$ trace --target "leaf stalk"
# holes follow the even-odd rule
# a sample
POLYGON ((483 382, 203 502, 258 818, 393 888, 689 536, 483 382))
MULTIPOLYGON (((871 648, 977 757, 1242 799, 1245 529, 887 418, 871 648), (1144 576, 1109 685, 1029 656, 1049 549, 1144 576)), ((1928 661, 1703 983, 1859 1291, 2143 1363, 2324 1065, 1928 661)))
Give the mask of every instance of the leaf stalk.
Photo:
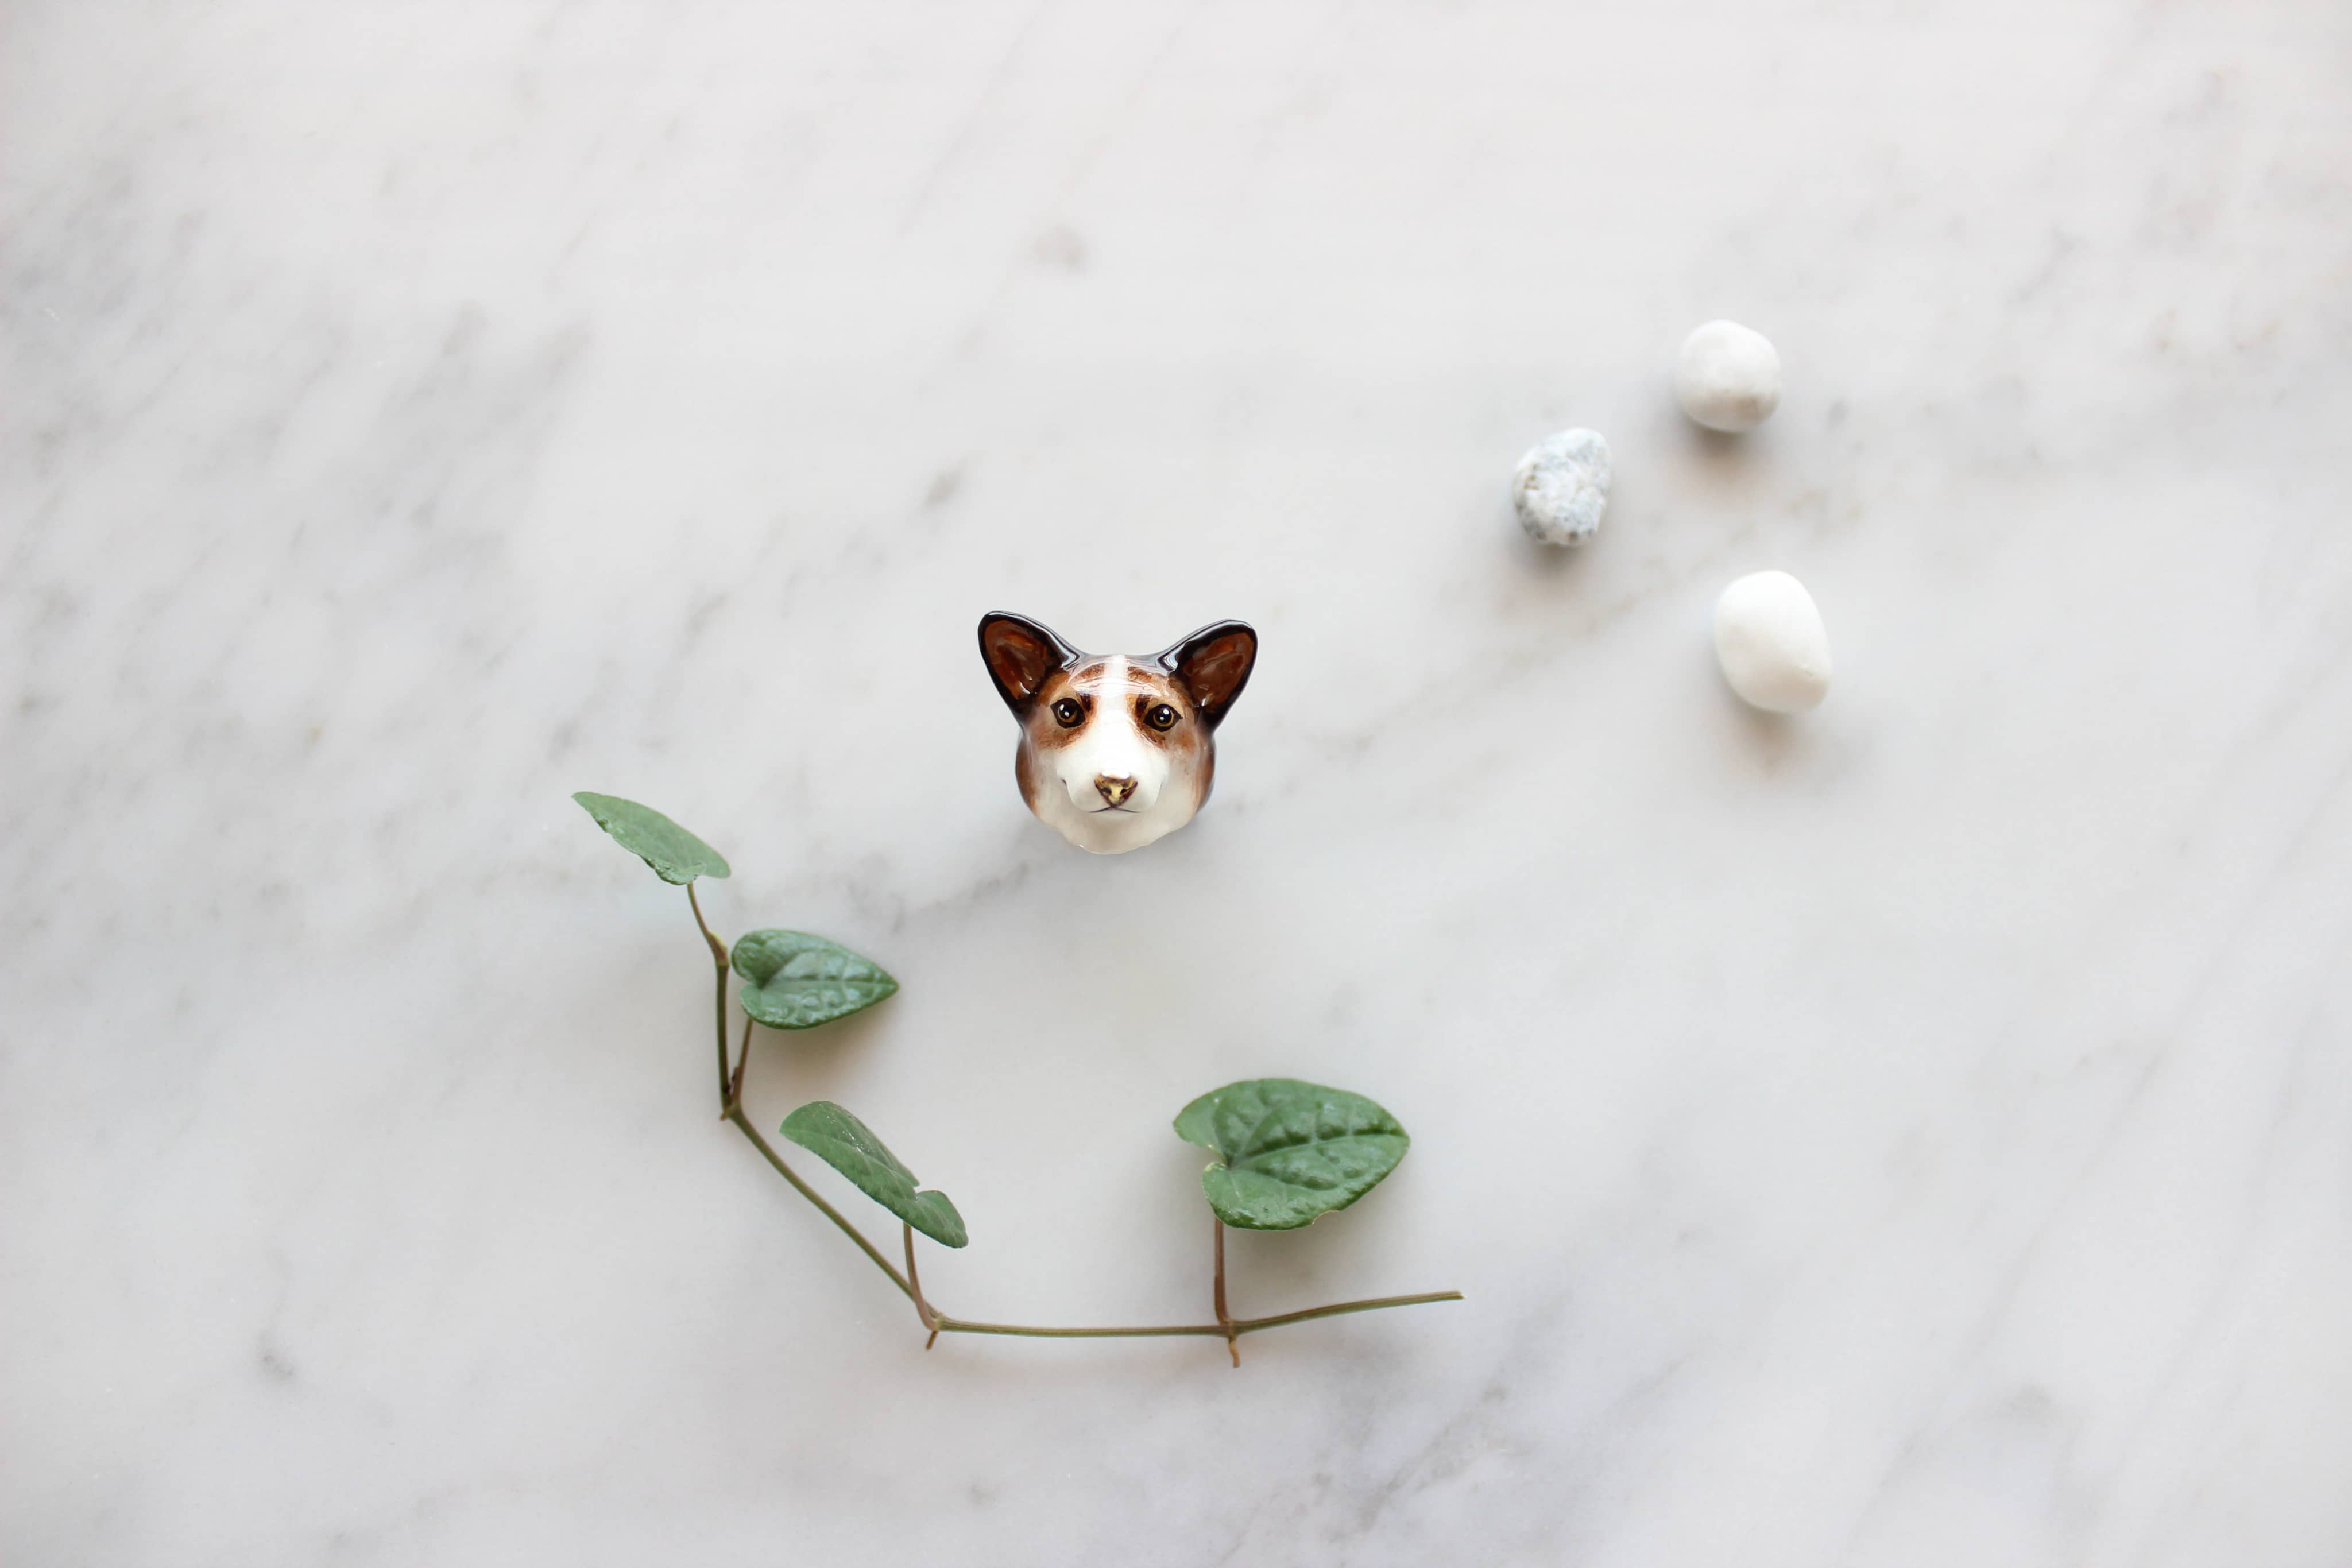
POLYGON ((919 1318, 929 1333, 924 1348, 928 1351, 935 1345, 940 1331, 936 1316, 925 1299, 920 1285, 917 1262, 912 1225, 902 1222, 907 1273, 919 1318))
POLYGON ((1225 1328, 1228 1349, 1233 1366, 1237 1369, 1240 1365, 1237 1345, 1237 1336, 1227 1307, 1225 1272, 1224 1225, 1221 1217, 1212 1210, 1213 1238, 1213 1306, 1217 1322, 1225 1328))

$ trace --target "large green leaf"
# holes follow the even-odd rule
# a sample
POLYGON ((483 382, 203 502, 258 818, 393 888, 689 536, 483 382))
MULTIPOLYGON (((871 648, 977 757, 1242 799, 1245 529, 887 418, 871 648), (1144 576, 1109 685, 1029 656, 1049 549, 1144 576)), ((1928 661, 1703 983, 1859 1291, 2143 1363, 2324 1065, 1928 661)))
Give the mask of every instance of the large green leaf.
POLYGON ((723 879, 731 873, 727 862, 718 852, 665 815, 641 804, 620 798, 583 791, 572 796, 615 841, 640 857, 666 882, 685 885, 699 875, 723 879))
POLYGON ((1411 1139, 1384 1108, 1361 1095, 1293 1080, 1264 1079, 1233 1083, 1193 1101, 1174 1120, 1178 1135, 1218 1155, 1202 1174, 1203 1189, 1217 1218, 1236 1228, 1275 1231, 1303 1227, 1326 1213, 1349 1207, 1384 1178, 1404 1156, 1411 1139))
POLYGON ((746 1011, 761 1023, 778 1029, 807 1029, 852 1014, 888 998, 898 988, 897 980, 870 960, 821 936, 790 930, 764 929, 747 934, 735 944, 730 959, 733 967, 748 983, 740 993, 746 1011))
POLYGON ((920 1232, 950 1248, 965 1247, 968 1238, 964 1224, 951 1201, 940 1191, 918 1191, 916 1177, 857 1117, 834 1103, 814 1101, 790 1113, 780 1129, 784 1136, 818 1155, 877 1202, 920 1232))

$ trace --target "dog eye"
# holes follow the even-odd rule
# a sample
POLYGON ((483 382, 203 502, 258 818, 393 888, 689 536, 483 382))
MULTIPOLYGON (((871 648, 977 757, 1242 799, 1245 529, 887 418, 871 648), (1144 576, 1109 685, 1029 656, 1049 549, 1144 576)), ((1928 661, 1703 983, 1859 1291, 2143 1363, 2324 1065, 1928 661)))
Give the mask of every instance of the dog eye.
POLYGON ((1152 707, 1146 716, 1146 721, 1154 730, 1164 731, 1171 729, 1177 721, 1179 716, 1172 706, 1163 704, 1152 707))
POLYGON ((1080 704, 1073 698, 1066 697, 1055 702, 1052 708, 1053 715, 1063 727, 1075 727, 1081 722, 1084 716, 1080 704))

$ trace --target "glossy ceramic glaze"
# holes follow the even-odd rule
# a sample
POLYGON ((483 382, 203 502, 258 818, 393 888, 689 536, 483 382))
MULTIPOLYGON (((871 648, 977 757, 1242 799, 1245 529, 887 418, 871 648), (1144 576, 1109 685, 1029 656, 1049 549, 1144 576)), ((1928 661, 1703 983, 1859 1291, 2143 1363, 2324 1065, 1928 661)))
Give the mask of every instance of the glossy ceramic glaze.
POLYGON ((1103 855, 1144 847, 1189 822, 1210 796, 1215 768, 1214 730, 1248 681, 1256 655, 1256 633, 1240 621, 1213 622, 1157 654, 1133 655, 1083 653, 1042 623, 998 612, 983 617, 979 629, 980 650, 992 679, 1022 728, 1015 771, 1023 798, 1035 815, 1077 847, 1103 855))

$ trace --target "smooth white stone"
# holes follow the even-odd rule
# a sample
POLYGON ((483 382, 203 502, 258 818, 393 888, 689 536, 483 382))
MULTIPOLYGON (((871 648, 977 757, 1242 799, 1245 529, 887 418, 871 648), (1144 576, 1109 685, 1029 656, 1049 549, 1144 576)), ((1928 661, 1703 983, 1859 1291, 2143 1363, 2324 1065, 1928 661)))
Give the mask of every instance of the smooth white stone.
POLYGON ((1675 378, 1676 395, 1686 415, 1704 426, 1726 433, 1742 433, 1759 426, 1776 411, 1781 392, 1781 367, 1776 350, 1763 335, 1735 322, 1719 319, 1695 329, 1684 340, 1678 358, 1675 378))
POLYGON ((1744 576, 1728 586, 1718 599, 1714 623, 1717 655, 1727 683, 1745 702, 1766 711, 1790 715, 1811 710, 1825 698, 1832 671, 1825 624, 1811 594, 1796 578, 1781 570, 1765 570, 1744 576))
POLYGON ((1579 428, 1561 432, 1546 438, 1525 455, 1515 470, 1512 493, 1517 515, 1528 535, 1540 543, 1565 546, 1583 544, 1596 534, 1605 513, 1612 476, 1611 455, 1606 440, 1595 431, 1579 428))

